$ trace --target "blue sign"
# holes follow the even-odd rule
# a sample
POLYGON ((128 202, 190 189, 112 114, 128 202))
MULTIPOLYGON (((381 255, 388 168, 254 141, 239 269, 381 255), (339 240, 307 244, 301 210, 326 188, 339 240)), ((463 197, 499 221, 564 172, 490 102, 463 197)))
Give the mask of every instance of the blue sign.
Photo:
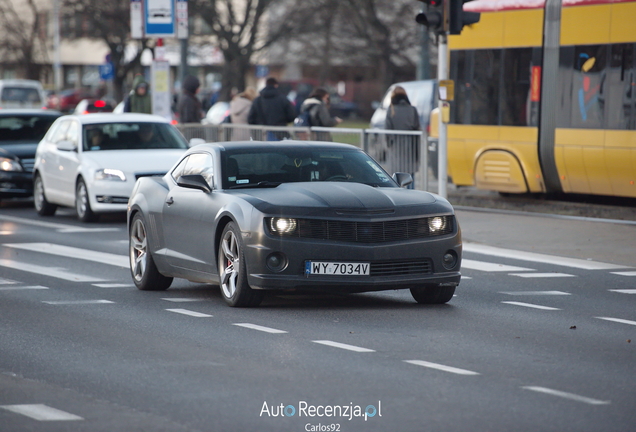
POLYGON ((267 77, 269 73, 269 69, 268 66, 262 65, 257 65, 255 70, 255 74, 257 78, 263 78, 267 77))
POLYGON ((110 62, 109 62, 98 66, 100 67, 99 68, 100 79, 105 81, 110 80, 114 78, 114 68, 112 63, 110 62))
POLYGON ((175 33, 175 15, 174 0, 146 0, 144 3, 145 8, 144 12, 145 34, 146 36, 167 37, 173 37, 175 33))

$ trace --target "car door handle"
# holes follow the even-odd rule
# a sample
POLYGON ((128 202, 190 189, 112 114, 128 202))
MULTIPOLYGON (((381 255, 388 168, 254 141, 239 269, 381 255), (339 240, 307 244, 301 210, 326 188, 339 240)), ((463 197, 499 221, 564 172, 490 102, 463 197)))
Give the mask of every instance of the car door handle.
POLYGON ((174 200, 172 196, 169 197, 165 200, 167 201, 165 201, 168 206, 172 205, 174 202, 174 200))

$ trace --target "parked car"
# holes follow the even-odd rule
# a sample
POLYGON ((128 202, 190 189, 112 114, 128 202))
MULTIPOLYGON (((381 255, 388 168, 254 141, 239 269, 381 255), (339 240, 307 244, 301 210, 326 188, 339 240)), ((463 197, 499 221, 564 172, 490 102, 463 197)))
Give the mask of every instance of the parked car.
POLYGON ((396 86, 400 86, 404 88, 412 105, 417 108, 420 119, 420 124, 425 131, 429 123, 430 113, 433 108, 436 101, 436 96, 437 80, 422 80, 420 81, 413 81, 396 83, 390 86, 375 111, 371 119, 370 128, 384 129, 387 111, 391 102, 391 94, 396 86))
POLYGON ((222 296, 229 306, 258 306, 266 290, 313 289, 332 292, 355 292, 409 289, 418 303, 446 303, 451 299, 460 280, 461 234, 452 206, 443 198, 423 191, 404 189, 412 180, 411 174, 397 173, 391 177, 369 156, 357 147, 344 144, 292 140, 276 142, 230 142, 202 144, 191 148, 164 177, 141 177, 130 199, 128 209, 129 249, 132 279, 140 290, 166 290, 176 276, 200 283, 220 284, 222 296))
POLYGON ((96 220, 101 213, 124 212, 136 181, 139 177, 164 175, 189 146, 178 130, 162 117, 144 114, 109 114, 73 115, 60 117, 38 145, 33 175, 34 189, 34 204, 39 216, 49 216, 54 214, 58 206, 75 207, 79 220, 86 222, 96 220))
POLYGON ((4 109, 19 108, 31 108, 40 109, 45 107, 46 96, 41 83, 35 80, 15 79, 9 79, 5 80, 0 80, 0 108, 4 109))
POLYGON ((72 112, 81 100, 93 97, 89 90, 83 89, 69 89, 61 91, 59 94, 52 93, 47 100, 47 108, 54 109, 64 112, 72 112))
POLYGON ((114 101, 110 101, 105 99, 84 99, 79 102, 74 111, 74 114, 78 115, 85 114, 94 113, 109 112, 113 112, 115 105, 114 101))
POLYGON ((50 125, 62 114, 56 111, 40 109, 0 109, 0 199, 31 196, 33 191, 32 173, 37 145, 47 131, 50 125))

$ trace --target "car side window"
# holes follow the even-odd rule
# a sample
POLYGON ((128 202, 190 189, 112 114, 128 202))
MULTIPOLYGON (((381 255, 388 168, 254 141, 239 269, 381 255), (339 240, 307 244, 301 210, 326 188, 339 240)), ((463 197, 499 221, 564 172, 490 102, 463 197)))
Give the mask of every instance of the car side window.
POLYGON ((181 175, 182 175, 188 161, 189 157, 186 157, 175 167, 171 174, 171 176, 176 183, 178 179, 181 175))
POLYGON ((66 139, 66 135, 71 122, 71 121, 68 120, 66 121, 61 122, 51 137, 50 141, 55 144, 61 141, 66 139))
POLYGON ((66 139, 76 145, 78 145, 79 139, 79 132, 80 128, 78 123, 74 121, 71 121, 66 134, 66 139))
POLYGON ((212 158, 210 154, 206 153, 194 153, 189 156, 188 161, 183 172, 179 175, 188 175, 201 174, 206 180, 209 185, 212 185, 213 177, 213 169, 212 158))

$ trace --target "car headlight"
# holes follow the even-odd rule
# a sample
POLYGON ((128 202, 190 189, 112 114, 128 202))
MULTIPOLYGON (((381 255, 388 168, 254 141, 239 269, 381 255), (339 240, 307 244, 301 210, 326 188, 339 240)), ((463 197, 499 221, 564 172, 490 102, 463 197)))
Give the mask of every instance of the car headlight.
POLYGON ((430 232, 436 232, 441 230, 445 228, 446 224, 446 222, 445 218, 441 217, 432 217, 434 218, 429 218, 429 219, 428 223, 430 232))
POLYGON ((23 170, 22 166, 16 161, 12 159, 4 157, 0 158, 0 170, 3 171, 13 171, 22 172, 23 170))
POLYGON ((126 177, 124 173, 120 170, 114 169, 101 169, 96 171, 95 176, 95 180, 103 180, 122 181, 126 181, 126 177))
POLYGON ((270 230, 273 234, 284 235, 289 235, 293 234, 296 230, 298 225, 297 220, 292 218, 287 218, 275 217, 269 219, 268 225, 270 230))

